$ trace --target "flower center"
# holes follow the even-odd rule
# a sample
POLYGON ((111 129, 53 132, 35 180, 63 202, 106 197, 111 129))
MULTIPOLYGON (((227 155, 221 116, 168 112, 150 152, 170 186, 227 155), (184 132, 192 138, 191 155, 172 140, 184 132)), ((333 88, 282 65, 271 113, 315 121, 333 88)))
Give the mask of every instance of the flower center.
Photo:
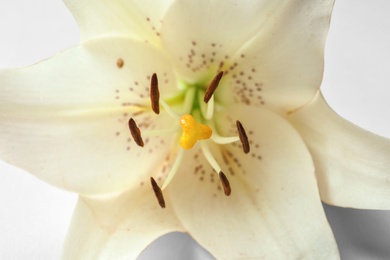
MULTIPOLYGON (((205 92, 201 89, 197 89, 192 87, 186 90, 183 107, 184 115, 179 115, 162 99, 160 99, 160 95, 158 87, 158 79, 156 74, 152 74, 150 86, 150 95, 151 107, 154 113, 158 115, 160 112, 160 104, 164 109, 174 120, 179 120, 182 131, 179 143, 182 149, 180 149, 163 184, 161 189, 153 177, 150 178, 152 187, 159 204, 163 209, 165 206, 165 202, 162 191, 166 188, 177 172, 181 163, 185 151, 194 147, 199 141, 202 152, 209 163, 218 175, 226 197, 231 194, 231 188, 228 180, 217 161, 212 154, 207 143, 202 141, 210 138, 215 144, 227 144, 240 141, 242 145, 244 153, 249 153, 250 149, 249 142, 245 130, 241 123, 237 119, 236 124, 238 136, 226 137, 218 135, 217 131, 213 131, 214 126, 212 121, 214 110, 214 93, 218 86, 223 75, 222 70, 213 78, 205 92), (210 123, 210 126, 202 123, 204 122, 210 123), (198 99, 203 95, 203 100, 198 99)), ((130 132, 137 145, 143 147, 144 145, 142 134, 148 135, 161 135, 173 133, 177 133, 178 129, 178 124, 171 129, 163 129, 153 133, 145 131, 141 134, 141 131, 132 117, 128 123, 130 132)))

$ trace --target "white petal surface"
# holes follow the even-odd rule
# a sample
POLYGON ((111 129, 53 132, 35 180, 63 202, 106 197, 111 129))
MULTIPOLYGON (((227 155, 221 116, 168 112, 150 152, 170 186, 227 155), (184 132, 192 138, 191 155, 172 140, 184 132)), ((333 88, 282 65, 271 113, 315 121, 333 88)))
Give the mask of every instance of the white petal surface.
POLYGON ((176 89, 175 80, 172 73, 171 67, 163 55, 148 44, 121 37, 108 37, 88 41, 79 46, 65 51, 52 58, 32 66, 20 69, 12 69, 0 71, 0 85, 2 94, 0 98, 1 109, 16 105, 30 106, 34 109, 53 110, 59 109, 75 111, 108 108, 119 109, 124 103, 149 101, 149 93, 150 77, 155 71, 160 77, 160 88, 166 95, 176 89))
POLYGON ((232 194, 227 198, 221 189, 218 177, 197 147, 187 154, 183 166, 169 187, 172 203, 175 212, 186 230, 218 259, 338 259, 338 251, 331 231, 326 220, 320 200, 311 157, 298 133, 283 119, 265 110, 257 108, 233 107, 217 118, 221 128, 220 132, 228 136, 235 132, 235 119, 239 119, 246 129, 251 145, 251 153, 244 155, 240 145, 212 146, 213 154, 230 181, 232 194))
POLYGON ((85 198, 81 197, 78 202, 63 249, 62 259, 67 260, 81 259, 86 260, 105 259, 109 260, 113 259, 117 260, 124 259, 136 259, 143 249, 156 239, 164 234, 175 231, 183 231, 183 229, 176 219, 170 206, 165 209, 161 209, 157 203, 150 185, 149 185, 115 196, 97 198, 85 198))
POLYGON ((329 27, 331 13, 334 0, 318 1, 308 0, 300 1, 279 1, 275 7, 266 14, 267 18, 264 26, 237 54, 236 62, 237 66, 231 71, 231 78, 225 86, 231 88, 236 95, 231 95, 231 91, 221 88, 220 93, 225 94, 226 98, 234 98, 235 102, 240 102, 246 104, 264 105, 278 111, 284 112, 302 106, 311 100, 320 86, 323 74, 324 62, 324 46, 329 27))
POLYGON ((325 40, 328 30, 334 0, 318 1, 308 0, 300 1, 205 1, 178 1, 174 3, 167 13, 162 29, 162 35, 163 45, 175 59, 179 71, 185 79, 191 83, 195 80, 199 83, 208 83, 215 75, 219 69, 225 71, 225 76, 217 92, 221 100, 254 105, 265 105, 284 112, 306 104, 315 94, 321 83, 323 71, 323 57, 325 40))
POLYGON ((162 110, 159 116, 151 114, 149 97, 149 77, 154 71, 160 75, 160 89, 164 94, 175 88, 175 81, 169 66, 159 54, 147 45, 122 38, 108 38, 87 42, 83 45, 66 51, 51 59, 28 68, 2 71, 0 75, 0 153, 0 159, 19 167, 54 185, 83 194, 102 193, 125 189, 131 185, 137 185, 161 164, 170 148, 172 136, 144 138, 145 148, 141 149, 133 141, 127 125, 129 118, 133 117, 142 131, 172 127, 172 119, 162 110), (117 59, 123 59, 123 66, 118 68, 117 59))
POLYGON ((216 72, 219 65, 223 61, 227 67, 232 57, 242 46, 245 43, 263 27, 267 19, 266 14, 275 4, 270 1, 259 1, 243 0, 238 2, 233 0, 217 1, 200 0, 198 1, 184 0, 174 2, 166 15, 162 29, 162 37, 163 45, 169 52, 176 62, 177 66, 183 77, 188 79, 192 84, 195 81, 207 80, 215 75, 208 74, 216 72))
POLYGON ((80 28, 81 38, 83 40, 109 35, 118 34, 139 39, 157 42, 160 33, 160 29, 164 15, 173 0, 167 0, 155 1, 151 0, 133 1, 119 0, 115 1, 105 0, 101 1, 85 0, 65 0, 65 3, 72 13, 76 20, 80 28))
POLYGON ((321 197, 323 201, 329 204, 338 206, 368 209, 390 209, 390 140, 373 134, 356 126, 340 117, 327 105, 320 93, 312 103, 290 116, 290 119, 300 133, 307 144, 314 158, 321 197))

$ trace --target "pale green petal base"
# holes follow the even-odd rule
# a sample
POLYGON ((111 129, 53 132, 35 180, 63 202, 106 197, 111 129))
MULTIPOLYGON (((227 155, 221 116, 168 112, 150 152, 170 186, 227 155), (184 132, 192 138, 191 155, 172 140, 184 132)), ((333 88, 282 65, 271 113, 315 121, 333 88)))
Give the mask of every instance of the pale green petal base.
POLYGON ((315 100, 307 106, 289 116, 290 120, 295 126, 307 144, 314 158, 321 197, 323 201, 331 205, 367 209, 390 209, 390 140, 373 134, 358 127, 345 120, 335 113, 326 103, 320 93, 315 100))

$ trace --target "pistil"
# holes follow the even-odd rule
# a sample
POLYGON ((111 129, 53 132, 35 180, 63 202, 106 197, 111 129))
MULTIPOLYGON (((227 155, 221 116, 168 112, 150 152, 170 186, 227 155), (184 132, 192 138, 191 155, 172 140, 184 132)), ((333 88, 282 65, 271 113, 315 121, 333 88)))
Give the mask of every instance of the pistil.
POLYGON ((186 149, 190 149, 194 146, 197 141, 202 140, 208 139, 212 136, 212 131, 210 127, 206 125, 197 123, 191 115, 187 114, 183 115, 180 119, 180 124, 182 128, 183 132, 183 133, 180 140, 180 144, 182 148, 186 149))

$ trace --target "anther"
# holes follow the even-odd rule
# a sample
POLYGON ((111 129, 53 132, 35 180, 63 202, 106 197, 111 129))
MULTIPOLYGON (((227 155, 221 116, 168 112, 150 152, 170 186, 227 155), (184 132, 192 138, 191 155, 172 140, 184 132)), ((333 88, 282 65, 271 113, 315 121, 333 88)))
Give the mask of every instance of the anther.
POLYGON ((250 151, 250 147, 248 138, 246 134, 245 130, 240 122, 237 119, 236 124, 239 136, 240 142, 241 140, 243 150, 245 154, 249 153, 250 151))
POLYGON ((219 175, 222 186, 224 190, 225 195, 228 196, 231 194, 231 189, 230 184, 225 174, 221 171, 220 170, 219 175))
POLYGON ((128 123, 129 129, 134 140, 137 144, 138 145, 142 147, 144 146, 144 144, 143 140, 141 136, 141 132, 139 128, 137 126, 133 118, 130 118, 129 122, 128 123))
POLYGON ((159 103, 160 95, 158 87, 158 79, 156 73, 153 73, 152 78, 151 76, 150 91, 150 95, 152 110, 157 114, 159 114, 160 110, 159 103))
POLYGON ((152 187, 159 204, 162 207, 160 208, 165 208, 165 202, 161 188, 158 185, 156 181, 155 181, 153 177, 150 178, 152 187))
POLYGON ((223 75, 223 71, 220 71, 213 79, 209 85, 206 91, 204 98, 204 102, 207 103, 211 98, 218 86, 221 79, 223 75))

